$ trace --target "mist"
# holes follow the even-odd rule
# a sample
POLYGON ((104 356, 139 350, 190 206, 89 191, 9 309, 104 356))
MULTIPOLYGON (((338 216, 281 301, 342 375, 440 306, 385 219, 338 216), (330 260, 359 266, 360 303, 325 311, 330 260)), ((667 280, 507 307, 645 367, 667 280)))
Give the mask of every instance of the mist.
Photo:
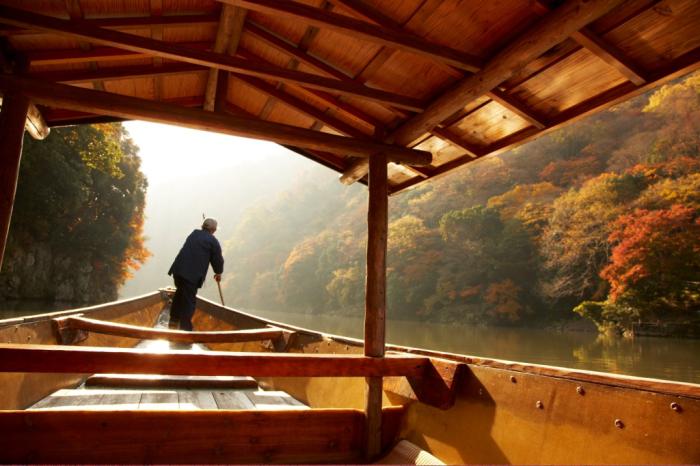
MULTIPOLYGON (((142 122, 129 122, 124 124, 135 143, 139 146, 143 172, 148 179, 149 185, 146 198, 144 233, 146 237, 146 246, 152 255, 119 290, 120 299, 138 296, 174 284, 167 271, 190 231, 200 228, 203 215, 217 219, 219 224, 216 234, 224 250, 244 212, 256 204, 271 201, 290 188, 302 176, 310 170, 319 170, 318 165, 300 155, 275 144, 142 122)), ((219 301, 218 291, 210 270, 200 295, 219 301)), ((224 277, 236 265, 226 263, 224 277)), ((338 177, 332 171, 322 168, 330 177, 338 177)))

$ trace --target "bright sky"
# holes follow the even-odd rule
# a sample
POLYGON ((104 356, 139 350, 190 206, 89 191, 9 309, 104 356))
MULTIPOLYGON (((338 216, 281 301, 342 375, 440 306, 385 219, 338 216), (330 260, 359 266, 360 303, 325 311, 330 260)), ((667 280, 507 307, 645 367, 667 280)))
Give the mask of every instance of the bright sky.
POLYGON ((271 156, 282 156, 290 152, 286 149, 273 143, 160 124, 138 121, 131 121, 123 123, 134 142, 139 146, 142 163, 141 169, 149 181, 150 186, 177 178, 203 175, 214 170, 223 171, 245 164, 259 163, 271 156))

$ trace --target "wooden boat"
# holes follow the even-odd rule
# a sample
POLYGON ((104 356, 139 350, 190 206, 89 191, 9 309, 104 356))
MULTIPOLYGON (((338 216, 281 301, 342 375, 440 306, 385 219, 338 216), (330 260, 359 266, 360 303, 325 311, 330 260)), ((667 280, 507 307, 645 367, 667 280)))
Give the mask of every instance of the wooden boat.
POLYGON ((382 440, 379 461, 395 463, 672 463, 697 463, 700 459, 700 385, 621 376, 502 361, 388 345, 386 358, 365 358, 362 341, 307 330, 266 320, 199 298, 192 333, 152 327, 167 318, 169 291, 163 291, 137 298, 94 307, 0 321, 0 388, 0 457, 3 462, 122 463, 351 463, 365 461, 365 377, 383 377, 382 440), (143 339, 195 343, 205 350, 152 349, 135 347, 143 339))
POLYGON ((498 361, 385 345, 388 194, 396 194, 491 154, 497 154, 700 68, 700 11, 695 0, 431 1, 387 0, 360 1, 198 0, 72 0, 64 2, 0 0, 0 94, 0 267, 8 234, 25 130, 39 140, 54 126, 138 119, 273 141, 341 173, 342 182, 369 184, 365 337, 363 342, 272 323, 200 299, 195 326, 202 333, 184 334, 152 329, 166 305, 167 295, 161 292, 125 302, 4 322, 1 331, 0 460, 7 462, 165 462, 169 463, 348 462, 383 460, 388 462, 649 463, 700 463, 698 386, 498 361), (184 390, 222 390, 220 410, 173 408, 213 406, 192 394, 146 393, 144 387, 90 393, 92 383, 132 384, 166 383, 184 390), (208 351, 158 350, 130 347, 153 336, 181 342, 196 339, 208 351), (262 391, 236 395, 234 385, 252 381, 220 377, 251 376, 262 391), (286 409, 254 409, 266 392, 286 409), (57 407, 74 397, 78 410, 40 409, 57 407), (91 374, 131 375, 98 379, 91 374), (115 409, 114 400, 122 400, 128 409, 115 409), (229 409, 235 399, 247 409, 229 409))

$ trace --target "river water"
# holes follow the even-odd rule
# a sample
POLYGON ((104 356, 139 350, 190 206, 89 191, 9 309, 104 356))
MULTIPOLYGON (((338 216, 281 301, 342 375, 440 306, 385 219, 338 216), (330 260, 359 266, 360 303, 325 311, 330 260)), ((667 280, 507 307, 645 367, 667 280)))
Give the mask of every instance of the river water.
MULTIPOLYGON (((674 338, 640 337, 629 339, 600 337, 594 332, 560 332, 527 328, 479 327, 455 324, 440 324, 421 322, 387 320, 387 342, 393 344, 482 357, 621 374, 696 383, 700 384, 700 340, 674 338)), ((247 311, 272 320, 328 333, 359 338, 363 337, 363 318, 357 317, 316 315, 267 311, 247 311)))
MULTIPOLYGON (((560 332, 527 328, 478 327, 467 325, 387 320, 387 342, 393 344, 482 357, 655 378, 696 383, 700 384, 700 340, 673 338, 639 337, 633 339, 603 338, 592 332, 560 332)), ((361 339, 363 335, 363 318, 333 315, 317 315, 259 310, 247 312, 276 321, 337 335, 342 335, 361 339)), ((49 305, 37 302, 11 303, 0 304, 0 319, 43 313, 70 308, 64 304, 49 305)))

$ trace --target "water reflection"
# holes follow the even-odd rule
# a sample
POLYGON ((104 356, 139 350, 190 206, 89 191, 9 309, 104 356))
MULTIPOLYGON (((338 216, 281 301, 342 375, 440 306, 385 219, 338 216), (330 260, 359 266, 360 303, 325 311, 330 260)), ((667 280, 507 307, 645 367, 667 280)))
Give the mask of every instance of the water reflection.
MULTIPOLYGON (((483 357, 605 372, 696 383, 700 383, 700 363, 697 357, 700 352, 700 340, 646 337, 638 337, 633 340, 603 337, 595 333, 579 332, 559 332, 534 329, 512 328, 490 328, 450 324, 387 320, 387 341, 394 344, 483 357)), ((270 319, 332 334, 363 338, 363 317, 354 317, 298 314, 268 311, 248 311, 270 319)))

